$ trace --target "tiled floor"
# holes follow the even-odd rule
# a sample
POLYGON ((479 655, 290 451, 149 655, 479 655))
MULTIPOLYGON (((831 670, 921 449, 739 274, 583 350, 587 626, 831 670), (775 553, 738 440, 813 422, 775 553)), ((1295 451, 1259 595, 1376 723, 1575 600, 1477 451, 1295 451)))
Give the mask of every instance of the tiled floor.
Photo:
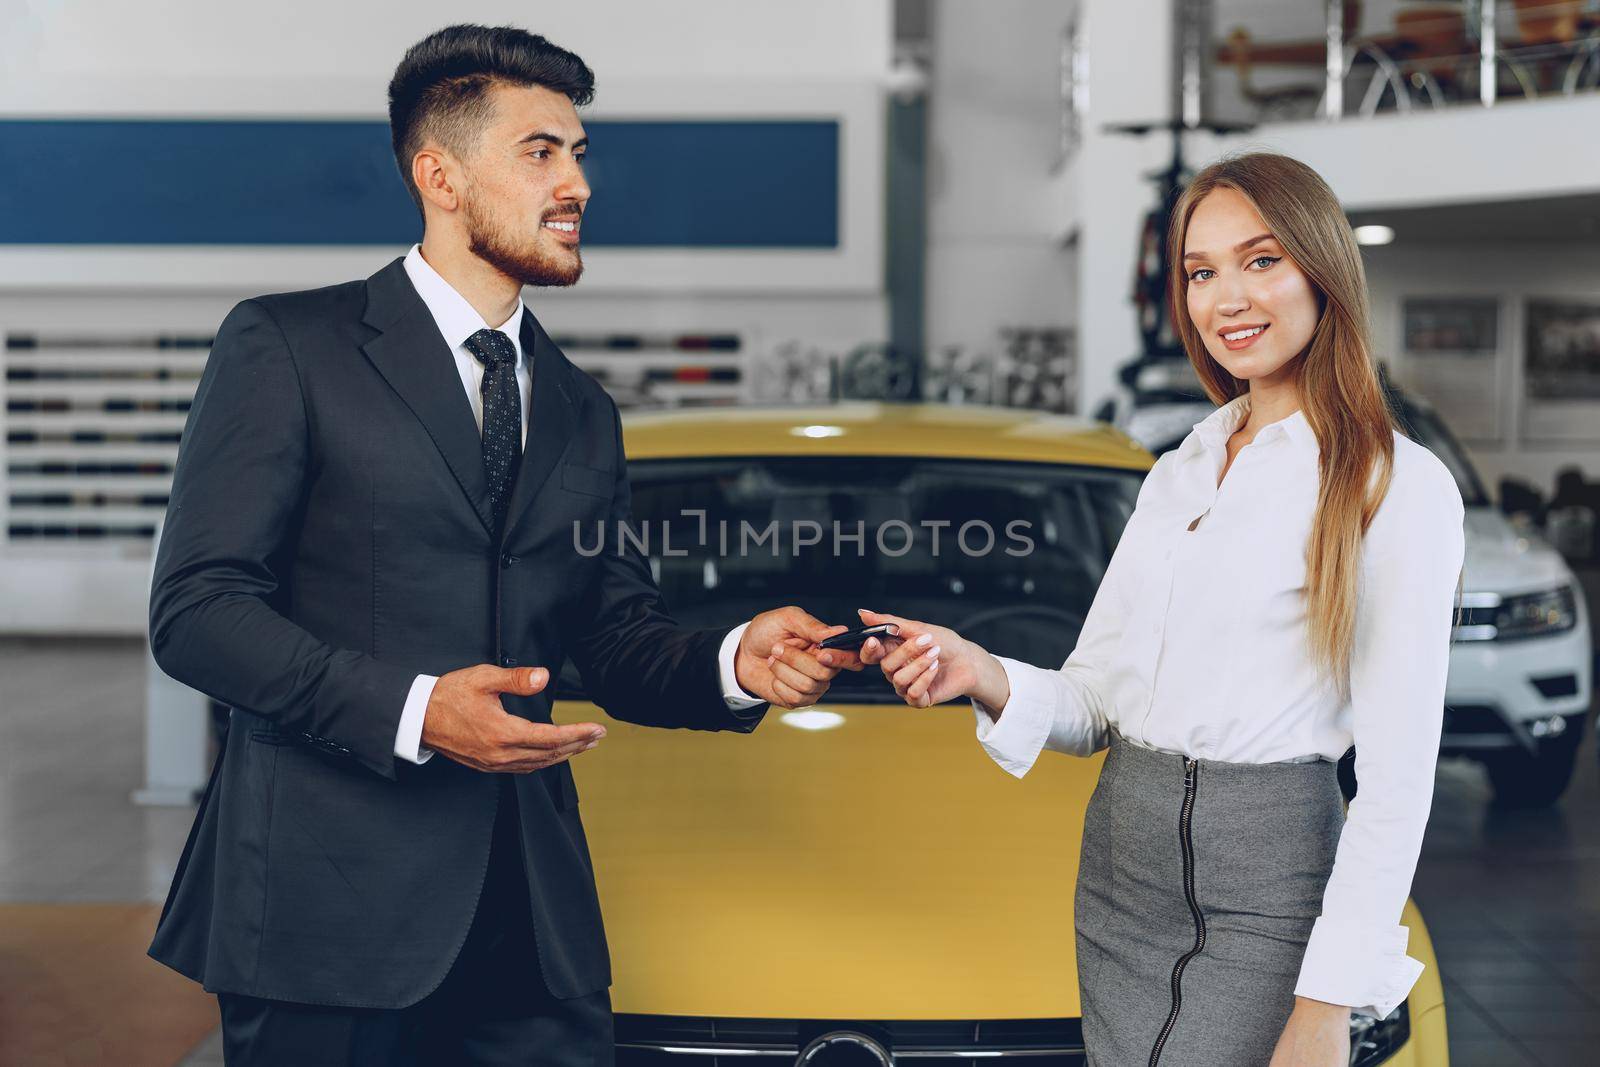
POLYGON ((1580 755, 1576 779, 1559 807, 1538 812, 1497 812, 1488 806, 1488 789, 1480 774, 1468 764, 1443 764, 1414 893, 1434 939, 1445 986, 1453 1067, 1541 1064, 1562 1067, 1600 1062, 1600 809, 1593 731, 1580 755))
MULTIPOLYGON (((1592 735, 1581 755, 1577 779, 1560 807, 1544 812, 1498 813, 1489 808, 1487 787, 1475 766, 1451 761, 1442 765, 1415 893, 1432 930, 1445 981, 1452 1050, 1455 1066, 1542 1064, 1554 1067, 1600 1062, 1600 781, 1592 735)), ((143 649, 136 641, 60 641, 0 639, 0 905, 15 902, 72 903, 160 902, 191 822, 191 809, 137 808, 127 798, 141 783, 143 649)), ((218 1067, 222 1058, 215 1034, 188 1052, 184 1067, 218 1067)))
POLYGON ((160 908, 154 904, 40 903, 0 903, 0 1064, 34 1067, 86 1067, 103 1063, 127 1067, 170 1067, 216 1028, 216 1004, 190 981, 155 964, 144 955, 160 908))
POLYGON ((130 792, 140 784, 143 756, 143 650, 137 641, 39 641, 10 639, 0 643, 0 719, 5 743, 0 744, 0 901, 93 902, 161 901, 192 820, 191 809, 138 807, 129 802, 130 792))
POLYGON ((115 1064, 119 1067, 171 1067, 215 1024, 215 1005, 191 983, 149 961, 142 954, 193 817, 191 808, 139 808, 128 801, 143 772, 143 648, 137 641, 6 641, 0 642, 0 1064, 115 1064))
POLYGON ((213 1032, 189 1053, 176 1067, 225 1067, 223 1053, 222 1035, 220 1029, 213 1032))

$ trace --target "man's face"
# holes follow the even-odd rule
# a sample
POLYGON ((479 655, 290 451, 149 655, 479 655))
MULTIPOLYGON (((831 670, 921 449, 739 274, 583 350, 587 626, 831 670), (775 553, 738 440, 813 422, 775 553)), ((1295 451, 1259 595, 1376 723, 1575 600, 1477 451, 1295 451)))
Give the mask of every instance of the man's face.
POLYGON ((581 170, 588 140, 572 103, 565 95, 545 88, 495 85, 489 91, 496 115, 483 133, 475 155, 463 162, 467 183, 462 192, 463 216, 472 253, 526 286, 567 286, 576 283, 582 272, 580 245, 581 217, 591 193, 581 170))

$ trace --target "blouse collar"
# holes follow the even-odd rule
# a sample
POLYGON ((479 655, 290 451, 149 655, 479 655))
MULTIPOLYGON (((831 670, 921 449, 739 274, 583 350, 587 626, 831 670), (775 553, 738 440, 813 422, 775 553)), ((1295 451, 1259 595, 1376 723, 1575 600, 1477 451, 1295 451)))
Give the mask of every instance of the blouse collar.
MULTIPOLYGON (((1198 441, 1206 448, 1225 447, 1227 441, 1246 421, 1250 412, 1250 394, 1242 393, 1193 426, 1198 441)), ((1253 440, 1259 442, 1269 442, 1280 438, 1289 442, 1295 449, 1315 455, 1320 451, 1315 434, 1310 427, 1301 408, 1291 414, 1260 429, 1253 440)))

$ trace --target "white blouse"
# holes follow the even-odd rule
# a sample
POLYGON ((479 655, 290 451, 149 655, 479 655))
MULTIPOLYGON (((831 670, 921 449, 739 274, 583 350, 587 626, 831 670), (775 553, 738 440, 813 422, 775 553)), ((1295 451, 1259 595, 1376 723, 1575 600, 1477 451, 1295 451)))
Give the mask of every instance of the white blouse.
POLYGON ((1045 748, 1085 756, 1106 747, 1113 727, 1129 742, 1189 757, 1245 763, 1339 759, 1353 742, 1357 748, 1358 797, 1350 804, 1323 902, 1303 960, 1296 994, 1384 1016, 1404 1000, 1424 966, 1406 955, 1407 932, 1400 924, 1428 817, 1440 737, 1454 603, 1464 555, 1463 499, 1451 473, 1430 451, 1397 433, 1391 486, 1364 538, 1348 700, 1312 662, 1306 636, 1304 552, 1317 503, 1319 445, 1302 411, 1264 427, 1237 454, 1219 488, 1228 440, 1249 415, 1248 393, 1212 413, 1149 471, 1073 651, 1056 672, 1002 657, 1011 695, 997 723, 975 702, 978 740, 1001 767, 1020 778, 1045 748))

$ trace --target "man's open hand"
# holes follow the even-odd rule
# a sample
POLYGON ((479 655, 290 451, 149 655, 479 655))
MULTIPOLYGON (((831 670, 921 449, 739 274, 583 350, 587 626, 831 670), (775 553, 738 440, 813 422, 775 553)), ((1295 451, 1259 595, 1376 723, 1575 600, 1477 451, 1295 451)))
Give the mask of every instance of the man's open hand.
POLYGON ((829 626, 797 607, 789 606, 757 615, 744 631, 735 659, 735 670, 739 685, 747 691, 773 704, 788 708, 809 706, 821 698, 840 669, 861 670, 862 666, 855 653, 836 650, 821 650, 816 647, 821 640, 847 630, 846 625, 829 626))
POLYGON ((556 764, 592 747, 605 735, 604 727, 594 723, 559 725, 532 722, 506 712, 498 697, 502 692, 529 697, 542 691, 549 682, 549 671, 543 668, 501 668, 490 665, 479 665, 440 675, 427 706, 421 740, 423 745, 467 766, 485 772, 526 773, 556 764))

